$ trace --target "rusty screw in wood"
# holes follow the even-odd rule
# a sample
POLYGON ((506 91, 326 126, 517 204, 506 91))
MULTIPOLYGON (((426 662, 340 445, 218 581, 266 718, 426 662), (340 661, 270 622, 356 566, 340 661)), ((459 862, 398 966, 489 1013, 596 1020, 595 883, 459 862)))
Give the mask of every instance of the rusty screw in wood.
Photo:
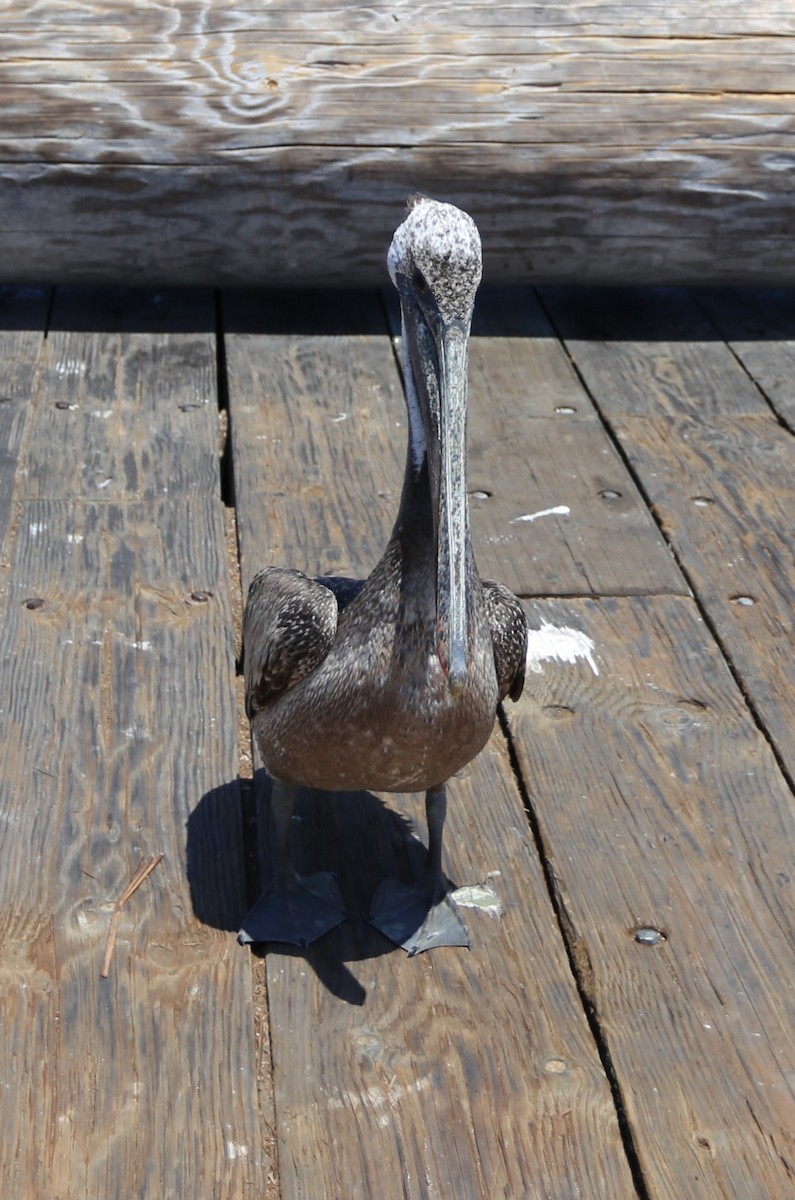
POLYGON ((660 930, 654 927, 639 927, 634 932, 634 940, 639 944, 646 946, 657 946, 663 944, 666 940, 666 935, 660 930))
POLYGON ((23 601, 25 607, 30 610, 33 611, 39 610, 45 606, 45 600, 40 597, 31 597, 23 601))
POLYGON ((212 593, 205 590, 193 590, 187 598, 187 603, 194 605, 207 603, 212 598, 212 593))

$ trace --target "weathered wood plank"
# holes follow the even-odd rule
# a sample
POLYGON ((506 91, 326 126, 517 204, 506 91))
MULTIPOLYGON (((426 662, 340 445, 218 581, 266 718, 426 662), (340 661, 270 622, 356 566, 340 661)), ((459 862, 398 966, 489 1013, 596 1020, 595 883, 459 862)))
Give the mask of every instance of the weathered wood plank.
POLYGON ((722 417, 761 416, 770 413, 763 396, 736 360, 692 294, 676 289, 549 288, 542 289, 540 294, 585 383, 606 418, 613 420, 613 415, 691 417, 709 422, 722 417))
POLYGON ((762 393, 723 341, 704 327, 705 318, 682 293, 656 294, 641 307, 636 296, 624 297, 618 307, 609 297, 592 296, 586 305, 572 294, 550 292, 547 298, 583 376, 622 445, 731 660, 788 769, 795 774, 794 725, 789 697, 795 685, 795 670, 790 649, 795 603, 792 533, 795 516, 795 442, 771 412, 762 393), (675 313, 680 340, 651 341, 655 329, 666 340, 675 313), (632 304, 640 341, 626 325, 625 303, 632 304), (595 321, 605 340, 591 340, 595 321))
MULTIPOLYGON (((511 305, 514 324, 541 335, 536 339, 474 337, 471 346, 470 476, 473 534, 480 570, 523 594, 581 594, 687 590, 684 581, 564 354, 530 292, 483 295, 476 330, 494 328, 511 305), (570 513, 539 515, 555 507, 566 507, 570 513)), ((375 333, 381 318, 376 294, 355 296, 346 328, 366 319, 370 333, 308 335, 294 331, 322 314, 323 298, 301 296, 305 314, 296 312, 292 332, 233 335, 226 350, 231 387, 237 399, 231 416, 240 529, 262 521, 268 525, 268 562, 322 572, 366 576, 380 556, 399 501, 407 434, 401 385, 387 337, 375 333)), ((229 328, 268 330, 280 301, 264 293, 234 294, 225 305, 229 328)), ((243 573, 247 582, 263 561, 250 563, 242 535, 243 573)), ((333 318, 342 330, 346 302, 340 297, 333 304, 333 318)), ((288 329, 283 313, 277 328, 288 329)))
POLYGON ((3 1027, 0 1067, 5 1099, 0 1172, 3 1193, 62 1200, 91 1196, 262 1196, 267 1166, 261 1148, 250 971, 232 936, 245 906, 240 799, 237 782, 234 666, 223 511, 216 486, 202 497, 208 441, 197 429, 172 447, 170 466, 180 457, 180 494, 138 500, 162 489, 148 486, 158 467, 94 501, 81 460, 68 452, 46 459, 55 417, 74 415, 51 407, 52 362, 74 362, 80 403, 94 395, 128 413, 108 438, 108 422, 98 420, 83 431, 80 453, 88 464, 111 447, 119 463, 127 453, 153 460, 172 417, 168 401, 185 371, 184 395, 201 372, 210 378, 214 359, 188 366, 212 348, 198 347, 193 334, 151 335, 149 354, 142 334, 70 334, 68 358, 53 356, 39 374, 21 476, 20 516, 0 618, 0 803, 3 870, 0 879, 0 921, 3 1027), (99 977, 112 905, 141 859, 162 852, 166 857, 125 907, 109 979, 99 977), (91 374, 106 352, 115 366, 116 392, 107 376, 91 374), (29 465, 50 461, 52 487, 29 465))
POLYGON ((578 670, 550 656, 539 673, 530 673, 522 702, 509 712, 510 726, 582 978, 613 1065, 651 1200, 680 1200, 682 1196, 727 1200, 786 1195, 791 1188, 795 1115, 795 1012, 791 984, 795 971, 793 912, 788 902, 794 813, 791 794, 691 599, 657 597, 534 603, 529 608, 531 623, 578 628, 595 643, 598 677, 583 662, 578 670), (663 932, 659 944, 643 944, 633 938, 639 927, 663 932))
POLYGON ((208 291, 192 293, 57 288, 50 331, 40 357, 37 389, 50 436, 44 432, 31 444, 27 458, 27 495, 31 498, 59 498, 79 495, 96 501, 182 495, 209 496, 219 493, 219 440, 213 299, 208 291))
POLYGON ((795 687, 795 667, 791 654, 795 605, 795 586, 792 532, 795 519, 795 444, 772 416, 706 424, 698 420, 632 420, 621 422, 619 434, 648 489, 662 525, 693 582, 694 589, 788 769, 795 775, 795 721, 788 699, 795 687))
MULTIPOLYGON (((282 1193, 285 1198, 344 1195, 353 1197, 518 1196, 635 1195, 607 1083, 576 994, 504 746, 498 733, 482 756, 454 782, 448 832, 449 872, 460 883, 491 878, 506 911, 500 925, 473 911, 474 949, 409 960, 364 922, 378 878, 417 867, 422 852, 410 829, 425 831, 417 797, 303 794, 299 803, 305 864, 336 870, 352 919, 303 953, 270 949, 266 961, 282 1193)), ((244 581, 263 563, 296 552, 302 565, 358 569, 388 537, 403 456, 402 402, 387 336, 335 336, 226 334, 235 479, 244 581), (286 536, 285 504, 296 495, 306 509, 302 527, 286 536), (362 494, 369 481, 382 490, 387 479, 391 495, 362 494), (356 438, 341 442, 340 433, 355 425, 356 438), (267 450, 274 437, 284 438, 278 454, 267 450)), ((267 840, 264 805, 259 824, 267 840)))
POLYGON ((10 0, 0 38, 0 102, 2 109, 0 201, 8 215, 0 243, 3 277, 164 282, 377 282, 381 277, 384 237, 407 190, 443 191, 481 219, 491 238, 487 269, 494 279, 637 281, 787 281, 792 268, 792 15, 774 0, 762 0, 750 15, 738 0, 672 13, 660 4, 489 5, 479 2, 304 6, 281 2, 249 9, 225 0, 170 6, 53 0, 46 6, 10 0))
POLYGON ((706 309, 717 328, 780 417, 787 421, 791 429, 795 426, 795 290, 789 289, 700 290, 697 294, 698 302, 706 309))
POLYGON ((230 421, 242 573, 245 587, 264 561, 250 558, 253 546, 260 550, 260 529, 266 524, 268 561, 276 565, 298 566, 310 572, 360 576, 368 574, 383 549, 383 531, 399 499, 405 451, 405 407, 377 292, 300 298, 302 312, 294 314, 300 324, 324 328, 326 305, 333 323, 349 332, 315 333, 277 332, 262 335, 263 328, 285 329, 281 295, 253 292, 223 294, 226 357, 230 395, 230 421), (356 502, 363 492, 368 499, 365 505, 356 502), (357 326, 370 332, 350 333, 357 326))
POLYGON ((3 1029, 0 1072, 4 1083, 2 1174, 5 1191, 38 1198, 101 1195, 197 1195, 205 1190, 236 1197, 259 1195, 262 1182, 249 973, 231 934, 244 908, 239 797, 236 788, 234 697, 222 525, 218 504, 180 501, 127 505, 36 501, 25 504, 0 633, 2 736, 2 877, 0 881, 3 1029), (112 905, 141 859, 162 852, 166 857, 125 911, 109 980, 98 978, 112 905), (208 604, 190 605, 185 601, 195 587, 213 594, 208 604), (23 602, 32 596, 45 602, 33 610, 23 602))
POLYGON ((0 288, 0 454, 0 562, 4 561, 2 547, 11 512, 11 503, 16 482, 16 469, 30 407, 30 401, 39 353, 42 348, 50 295, 49 290, 42 288, 9 288, 0 288))
POLYGON ((482 574, 502 580, 518 594, 618 594, 652 592, 687 592, 687 587, 643 500, 605 432, 589 398, 534 295, 527 288, 482 291, 477 301, 470 352, 470 482, 473 532, 482 574), (563 513, 548 513, 549 508, 569 509, 563 513))

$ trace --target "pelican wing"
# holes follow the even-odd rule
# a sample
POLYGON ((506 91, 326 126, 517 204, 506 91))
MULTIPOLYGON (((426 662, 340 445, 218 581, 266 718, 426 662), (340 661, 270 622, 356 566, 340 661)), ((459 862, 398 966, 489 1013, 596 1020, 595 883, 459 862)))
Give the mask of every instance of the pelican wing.
POLYGON ((517 597, 505 585, 489 580, 483 580, 482 585, 492 638, 500 701, 508 696, 515 701, 521 696, 525 679, 528 631, 525 613, 517 597))
POLYGON ((337 627, 338 603, 334 592, 322 583, 296 570, 268 567, 258 573, 250 585, 244 614, 243 631, 246 712, 250 719, 275 696, 295 686, 322 662, 334 641, 337 627))

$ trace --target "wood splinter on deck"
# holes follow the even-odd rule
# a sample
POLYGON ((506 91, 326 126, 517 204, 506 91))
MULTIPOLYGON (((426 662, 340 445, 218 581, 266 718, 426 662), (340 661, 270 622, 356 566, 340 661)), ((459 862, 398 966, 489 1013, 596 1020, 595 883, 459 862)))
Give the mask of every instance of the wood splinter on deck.
POLYGON ((165 853, 161 853, 154 858, 141 863, 135 872, 124 890, 117 900, 114 908, 109 927, 104 957, 100 977, 107 978, 114 949, 123 905, 128 900, 163 859, 165 853))

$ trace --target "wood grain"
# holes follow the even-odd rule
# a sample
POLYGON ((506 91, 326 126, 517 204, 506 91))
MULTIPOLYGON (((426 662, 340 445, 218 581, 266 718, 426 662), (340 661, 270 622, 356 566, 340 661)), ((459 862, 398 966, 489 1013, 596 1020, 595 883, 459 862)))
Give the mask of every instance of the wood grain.
POLYGON ((482 574, 504 581, 517 595, 618 594, 653 592, 687 592, 687 587, 644 502, 604 429, 589 397, 533 293, 528 288, 484 289, 477 299, 470 353, 470 485, 473 533, 482 574), (568 513, 548 512, 562 506, 568 513))
POLYGON ((379 282, 386 236, 408 191, 442 193, 473 211, 487 235, 487 269, 492 279, 621 281, 787 281, 792 269, 792 17, 785 5, 762 0, 750 15, 738 0, 670 12, 666 6, 575 2, 531 7, 446 2, 310 6, 281 2, 249 9, 227 0, 200 0, 179 6, 53 1, 46 6, 7 0, 0 40, 0 101, 5 116, 0 140, 0 203, 11 218, 2 225, 2 277, 158 282, 379 282))
MULTIPOLYGON (((0 1072, 6 1096, 0 1170, 3 1193, 62 1200, 90 1196, 262 1196, 267 1166, 261 1147, 250 971, 232 936, 245 906, 240 798, 237 783, 234 665, 223 513, 216 486, 205 497, 207 442, 198 431, 174 444, 183 480, 179 495, 146 486, 146 473, 96 500, 81 466, 109 452, 121 463, 127 453, 153 461, 173 415, 167 399, 186 368, 184 336, 194 362, 203 357, 191 334, 151 335, 149 347, 123 324, 118 335, 90 331, 69 337, 69 356, 59 355, 55 332, 36 385, 17 491, 19 510, 5 596, 0 605, 0 802, 3 869, 0 884, 2 1042, 0 1072), (52 408, 56 363, 73 362, 79 403, 101 401, 126 412, 130 422, 87 421, 78 444, 48 457, 54 419, 74 414, 52 408), (99 977, 113 904, 142 859, 161 853, 166 857, 123 909, 109 979, 99 977), (49 462, 51 486, 29 465, 49 462)), ((161 321, 179 323, 179 302, 165 297, 161 321)), ((205 373, 210 377, 214 360, 205 344, 205 373)))
POLYGON ((795 725, 790 705, 782 701, 795 686, 791 648, 795 602, 791 532, 795 515, 795 449, 791 437, 772 417, 705 423, 698 421, 630 421, 621 425, 621 436, 642 479, 649 478, 649 495, 665 530, 687 570, 695 590, 747 692, 789 770, 795 774, 795 725))
POLYGON ((697 298, 750 376, 778 415, 791 429, 795 428, 795 296, 791 290, 780 289, 710 290, 702 289, 697 294, 697 298))
POLYGON ((23 1179, 29 1197, 150 1194, 177 1197, 212 1186, 231 1196, 253 1195, 261 1172, 252 1037, 250 976, 230 934, 243 910, 240 810, 235 789, 234 701, 219 510, 215 504, 101 505, 40 501, 26 504, 0 636, 3 671, 3 856, 2 895, 3 1026, 2 1079, 28 1099, 4 1110, 3 1179, 23 1179), (142 857, 162 852, 166 859, 124 911, 109 981, 98 978, 113 902, 142 857), (191 607, 185 598, 197 584, 214 594, 210 604, 191 607), (23 602, 33 596, 45 602, 33 611, 23 602))
MULTIPOLYGON (((49 290, 44 288, 9 288, 0 288, 0 368, 2 375, 0 386, 0 565, 7 566, 3 546, 6 531, 11 517, 12 501, 16 480, 16 470, 30 410, 30 398, 34 383, 38 354, 42 348, 50 296, 49 290)), ((0 575, 0 589, 4 585, 0 575)))
POLYGON ((31 498, 59 498, 78 495, 99 501, 181 495, 208 496, 219 493, 219 440, 213 302, 210 292, 198 292, 188 297, 179 292, 118 291, 57 288, 50 331, 38 365, 41 431, 28 451, 26 494, 31 498))
MULTIPOLYGON (((284 1200, 309 1196, 394 1197, 573 1196, 586 1195, 635 1196, 610 1092, 576 993, 503 741, 498 733, 486 752, 452 784, 447 840, 449 873, 461 884, 491 877, 506 912, 501 923, 472 912, 473 952, 443 952, 410 961, 365 922, 371 896, 381 876, 418 868, 424 829, 419 797, 301 793, 298 807, 304 868, 336 870, 352 919, 304 953, 270 946, 267 967, 281 1187, 284 1200)), ((405 433, 397 370, 387 335, 250 333, 226 335, 235 484, 244 581, 261 564, 275 559, 356 571, 384 545, 397 497, 405 433)), ((258 822, 265 852, 268 848, 267 784, 263 782, 258 822)))
MULTIPOLYGON (((581 304, 572 294, 549 292, 547 299, 586 383, 621 444, 717 635, 790 773, 795 773, 792 707, 784 700, 795 686, 791 649, 795 596, 791 534, 795 517, 795 441, 769 408, 762 385, 756 383, 690 299, 677 292, 647 297, 644 306, 625 296, 620 307, 598 292, 581 304), (678 340, 670 340, 672 313, 678 313, 678 340), (626 325, 625 304, 633 305, 635 325, 626 325), (595 328, 606 336, 591 340, 595 328)), ((749 351, 748 368, 765 361, 761 376, 771 393, 784 365, 776 339, 768 359, 763 358, 761 338, 755 351, 749 351)))
MULTIPOLYGON (((791 706, 792 519, 791 298, 788 293, 543 291, 541 307, 527 291, 484 295, 472 341, 472 487, 493 492, 474 516, 483 570, 545 588, 603 586, 618 594, 530 601, 531 624, 575 627, 594 640, 596 666, 543 658, 510 722, 513 763, 500 734, 451 788, 447 868, 458 884, 489 878, 505 908, 501 923, 472 910, 473 950, 406 960, 364 922, 373 888, 390 871, 408 877, 423 861, 424 824, 417 797, 300 795, 305 864, 337 870, 352 919, 305 954, 270 952, 267 964, 282 1197, 553 1197, 768 1200, 791 1191, 795 1097, 791 851, 793 836, 791 706), (532 541, 488 543, 519 515, 557 503, 557 483, 581 481, 582 553, 563 517, 527 522, 532 541), (589 505, 599 462, 628 507, 589 505), (645 508, 674 548, 696 595, 689 594, 645 508), (657 945, 634 941, 639 927, 661 933, 657 945)), ((0 1076, 6 1097, 0 1146, 0 1194, 63 1200, 100 1196, 277 1196, 267 1150, 270 1076, 253 1008, 264 1003, 263 973, 232 938, 245 905, 230 582, 235 543, 220 500, 215 314, 208 294, 68 289, 47 290, 0 290, 0 515, 7 514, 0 564, 0 1076), (112 905, 141 860, 164 850, 166 857, 124 908, 109 980, 98 979, 112 905)), ((246 291, 224 299, 233 463, 245 579, 277 552, 293 565, 367 571, 389 534, 402 470, 406 418, 382 298, 246 291)), ((43 28, 59 17, 62 46, 85 72, 132 29, 90 4, 36 8, 43 28)), ((711 22, 742 38, 766 33, 767 8, 707 4, 685 14, 649 4, 648 31, 707 36, 711 22)), ((616 8, 574 3, 534 13, 556 36, 621 36, 616 8)), ((156 50, 166 10, 146 5, 140 16, 156 50)), ((260 837, 267 843, 267 781, 257 777, 260 837)), ((293 28, 318 22, 315 8, 291 5, 293 28)), ((171 13, 173 23, 207 15, 199 3, 171 13)), ((253 13, 227 8, 226 18, 250 29, 253 13)), ((22 37, 11 14, 0 38, 22 37)))
POLYGON ((534 603, 528 609, 534 627, 543 622, 580 629, 595 642, 598 673, 549 658, 539 673, 529 673, 524 699, 508 713, 513 739, 531 796, 574 954, 620 1088, 651 1200, 680 1200, 682 1196, 727 1200, 786 1195, 790 1187, 795 1121, 795 1009, 788 981, 793 978, 793 912, 790 904, 793 809, 790 791, 692 600, 678 596, 534 603), (639 927, 662 932, 658 945, 643 945, 634 939, 639 927))
MULTIPOLYGON (((508 303, 528 330, 543 333, 538 339, 473 337, 471 348, 470 419, 470 484, 473 537, 480 570, 522 594, 686 591, 686 585, 624 467, 605 434, 589 400, 531 293, 522 291, 478 298, 479 328, 493 328, 508 303), (558 505, 571 509, 568 514, 532 517, 558 505)), ((244 581, 265 563, 364 577, 383 551, 399 503, 407 434, 404 400, 396 362, 385 333, 346 333, 264 332, 275 317, 268 293, 238 297, 246 311, 229 310, 229 329, 253 329, 257 319, 263 333, 229 333, 226 349, 230 386, 236 398, 231 410, 239 529, 244 532, 254 521, 264 528, 267 559, 251 562, 245 532, 240 536, 244 581)), ((371 324, 380 314, 376 298, 350 297, 349 329, 366 314, 371 324)), ((302 293, 304 308, 319 320, 323 303, 302 293)), ((341 329, 346 301, 339 296, 332 308, 341 329)))
POLYGON ((541 297, 587 389, 608 421, 618 414, 641 417, 662 415, 712 421, 720 418, 769 415, 769 408, 762 393, 739 363, 691 292, 675 289, 549 288, 541 289, 541 297))

